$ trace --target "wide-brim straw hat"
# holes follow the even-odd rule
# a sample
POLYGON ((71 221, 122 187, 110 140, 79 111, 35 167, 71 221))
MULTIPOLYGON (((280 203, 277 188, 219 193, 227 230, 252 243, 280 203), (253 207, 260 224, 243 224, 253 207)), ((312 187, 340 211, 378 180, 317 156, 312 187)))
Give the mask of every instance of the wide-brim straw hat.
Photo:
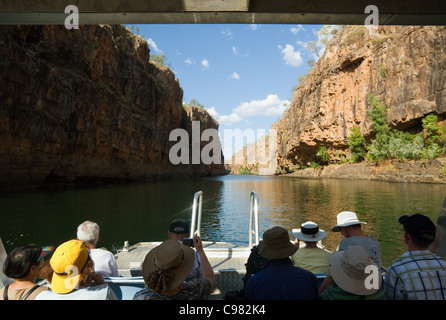
POLYGON ((347 211, 342 211, 344 212, 340 212, 337 216, 337 225, 336 225, 330 229, 334 232, 338 232, 340 231, 340 227, 345 227, 353 225, 362 224, 366 224, 368 223, 359 221, 355 212, 347 211))
POLYGON ((266 231, 263 235, 263 240, 259 243, 258 247, 259 249, 258 253, 262 256, 268 259, 281 259, 289 257, 293 255, 297 251, 297 247, 291 243, 287 230, 281 227, 276 226, 266 231))
POLYGON ((316 242, 321 240, 325 238, 327 234, 327 232, 323 230, 319 229, 318 225, 314 222, 310 221, 308 221, 302 224, 300 229, 294 229, 292 230, 292 234, 299 240, 307 242, 316 242))
POLYGON ((146 256, 143 263, 142 270, 143 277, 145 280, 147 276, 154 271, 161 270, 168 272, 171 276, 168 284, 166 290, 171 290, 175 288, 184 281, 191 271, 195 261, 195 253, 193 249, 188 246, 179 243, 177 240, 170 239, 165 241, 160 245, 152 249, 146 256))
POLYGON ((346 291, 357 295, 366 296, 371 295, 378 291, 382 281, 382 276, 378 266, 373 261, 363 247, 359 246, 349 246, 343 251, 339 251, 332 254, 329 259, 329 272, 336 284, 342 289, 346 291), (366 266, 375 266, 374 270, 379 273, 377 278, 379 283, 375 283, 367 288, 366 278, 371 275, 371 272, 366 270, 366 266))

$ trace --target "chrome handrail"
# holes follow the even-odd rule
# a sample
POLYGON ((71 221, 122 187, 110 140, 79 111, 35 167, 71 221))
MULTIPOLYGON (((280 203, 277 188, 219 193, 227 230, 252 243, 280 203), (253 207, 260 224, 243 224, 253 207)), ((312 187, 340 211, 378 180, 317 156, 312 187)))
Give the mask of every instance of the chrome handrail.
MULTIPOLYGON (((260 241, 259 232, 259 211, 258 198, 256 192, 251 191, 250 200, 250 205, 249 228, 249 247, 251 248, 253 245, 253 234, 254 236, 255 245, 258 245, 260 241)), ((201 228, 202 206, 203 191, 197 191, 194 195, 192 210, 191 221, 190 235, 192 238, 195 234, 201 237, 201 228)))
POLYGON ((249 228, 249 247, 251 248, 253 245, 253 234, 254 232, 255 240, 255 245, 258 245, 260 240, 259 235, 259 211, 258 200, 256 192, 252 191, 251 190, 250 203, 250 207, 249 228), (254 222, 254 227, 253 225, 254 222))
POLYGON ((192 209, 191 224, 190 237, 194 237, 195 234, 199 236, 200 236, 201 228, 202 206, 202 202, 203 192, 199 191, 194 194, 194 196, 192 209), (197 214, 198 212, 198 216, 197 218, 197 214))

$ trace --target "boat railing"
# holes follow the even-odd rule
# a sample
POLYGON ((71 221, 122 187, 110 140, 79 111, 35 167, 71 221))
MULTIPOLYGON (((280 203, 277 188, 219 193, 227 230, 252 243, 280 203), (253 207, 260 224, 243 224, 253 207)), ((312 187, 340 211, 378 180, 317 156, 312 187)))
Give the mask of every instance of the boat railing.
POLYGON ((203 191, 199 191, 194 194, 192 210, 190 235, 192 236, 196 235, 200 236, 201 228, 202 206, 203 191))
MULTIPOLYGON (((250 199, 249 227, 249 248, 252 248, 253 245, 258 245, 260 240, 259 233, 259 211, 258 198, 256 192, 252 191, 251 190, 250 199)), ((191 236, 197 235, 200 236, 201 229, 202 207, 203 191, 199 191, 194 194, 192 210, 191 219, 191 225, 190 232, 191 236)))
POLYGON ((256 192, 252 191, 251 190, 250 201, 250 206, 249 227, 249 247, 252 248, 253 246, 253 234, 254 236, 255 245, 258 245, 260 240, 259 235, 259 211, 258 198, 256 192))

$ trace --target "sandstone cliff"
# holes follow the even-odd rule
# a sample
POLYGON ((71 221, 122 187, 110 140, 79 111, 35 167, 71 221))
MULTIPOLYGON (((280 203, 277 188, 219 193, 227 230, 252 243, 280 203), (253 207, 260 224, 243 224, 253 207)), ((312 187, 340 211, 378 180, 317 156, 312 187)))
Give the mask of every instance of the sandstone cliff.
POLYGON ((365 26, 348 26, 330 41, 323 56, 296 89, 291 107, 277 125, 278 131, 278 165, 283 172, 293 171, 301 163, 313 161, 320 146, 326 146, 333 162, 348 153, 348 140, 352 127, 359 126, 362 134, 369 142, 373 134, 370 120, 366 111, 372 107, 367 101, 370 94, 377 96, 388 108, 387 119, 392 128, 414 132, 421 131, 421 118, 430 113, 436 113, 442 121, 446 115, 446 27, 426 26, 388 26, 380 27, 378 32, 370 34, 365 26))
POLYGON ((189 165, 173 166, 169 160, 169 150, 173 143, 169 141, 169 133, 174 129, 187 125, 192 119, 184 116, 182 104, 183 92, 172 71, 165 67, 155 65, 149 61, 150 52, 146 41, 132 34, 124 26, 83 26, 78 30, 68 30, 61 26, 1 26, 0 32, 0 189, 31 188, 57 182, 66 183, 118 180, 144 180, 165 177, 219 174, 224 173, 224 165, 210 167, 189 165))

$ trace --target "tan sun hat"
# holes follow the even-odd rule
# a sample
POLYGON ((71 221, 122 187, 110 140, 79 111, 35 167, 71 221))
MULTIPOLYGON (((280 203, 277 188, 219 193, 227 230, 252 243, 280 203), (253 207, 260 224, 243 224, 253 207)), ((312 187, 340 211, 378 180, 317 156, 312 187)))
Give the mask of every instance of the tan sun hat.
POLYGON ((292 256, 296 252, 298 248, 291 243, 287 230, 281 227, 276 226, 266 231, 263 235, 263 240, 260 242, 258 247, 259 249, 258 253, 262 256, 268 259, 281 259, 286 258, 292 256))
POLYGON ((188 246, 179 243, 177 240, 170 239, 165 241, 160 245, 152 249, 146 256, 143 263, 142 271, 143 277, 146 283, 149 275, 155 271, 166 272, 171 276, 165 289, 167 291, 173 289, 183 282, 191 271, 195 261, 195 254, 193 249, 188 246))
POLYGON ((340 212, 337 216, 337 225, 331 228, 333 229, 330 229, 334 232, 338 232, 340 231, 339 227, 345 227, 358 224, 367 224, 367 223, 359 221, 355 212, 349 211, 342 211, 344 212, 340 212))
POLYGON ((329 259, 329 272, 336 284, 342 289, 351 293, 364 296, 371 295, 378 291, 382 281, 382 275, 377 265, 373 261, 363 247, 359 246, 349 246, 343 251, 339 251, 332 254, 329 259), (374 265, 379 273, 379 284, 370 289, 366 288, 366 279, 369 275, 365 267, 374 265))

